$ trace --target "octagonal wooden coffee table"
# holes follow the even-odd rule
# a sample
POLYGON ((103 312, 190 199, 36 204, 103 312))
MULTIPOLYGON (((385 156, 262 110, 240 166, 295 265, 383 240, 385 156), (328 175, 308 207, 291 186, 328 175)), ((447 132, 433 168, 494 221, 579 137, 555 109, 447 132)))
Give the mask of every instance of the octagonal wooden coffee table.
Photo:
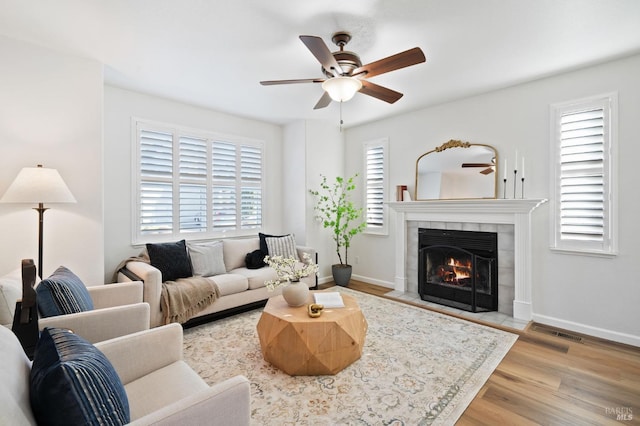
MULTIPOLYGON (((289 375, 334 375, 361 357, 368 325, 354 297, 342 294, 345 307, 339 308, 326 308, 320 317, 312 318, 307 315, 307 305, 299 307, 289 307, 281 295, 269 299, 257 325, 257 330, 264 359, 289 375)), ((311 304, 313 296, 311 295, 309 300, 311 304)))

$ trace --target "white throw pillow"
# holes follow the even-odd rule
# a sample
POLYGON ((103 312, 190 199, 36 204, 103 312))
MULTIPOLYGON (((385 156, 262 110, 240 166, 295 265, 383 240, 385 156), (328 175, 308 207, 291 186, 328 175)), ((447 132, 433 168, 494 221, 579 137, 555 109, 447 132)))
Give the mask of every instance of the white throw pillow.
POLYGON ((187 243, 187 245, 191 261, 194 276, 212 276, 226 273, 223 252, 223 243, 219 241, 208 243, 202 243, 198 244, 192 243, 187 243))
POLYGON ((268 237, 265 239, 267 244, 268 250, 270 256, 281 256, 284 258, 293 258, 299 260, 297 253, 296 244, 295 239, 293 235, 288 235, 281 237, 268 237))

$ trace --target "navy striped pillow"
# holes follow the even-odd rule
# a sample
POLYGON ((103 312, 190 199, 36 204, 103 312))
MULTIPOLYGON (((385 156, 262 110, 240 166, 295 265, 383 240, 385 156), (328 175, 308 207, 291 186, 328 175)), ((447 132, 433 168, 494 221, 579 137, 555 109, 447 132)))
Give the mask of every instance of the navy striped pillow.
POLYGON ((38 284, 36 288, 36 296, 39 312, 42 317, 46 317, 69 314, 92 310, 94 309, 93 303, 85 284, 74 273, 64 266, 60 266, 52 275, 38 284))
POLYGON ((101 425, 122 425, 130 422, 130 412, 128 400, 124 387, 114 368, 104 354, 84 339, 68 330, 53 328, 45 328, 36 346, 30 377, 30 398, 33 414, 38 424, 101 425))

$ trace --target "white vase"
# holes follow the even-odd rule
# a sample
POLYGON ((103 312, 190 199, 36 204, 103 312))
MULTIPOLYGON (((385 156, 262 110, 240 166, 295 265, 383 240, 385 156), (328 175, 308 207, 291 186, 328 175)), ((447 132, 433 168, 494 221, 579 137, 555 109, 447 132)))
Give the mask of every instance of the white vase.
POLYGON ((308 302, 309 296, 309 288, 306 283, 300 281, 296 282, 292 282, 283 287, 282 292, 283 297, 290 307, 296 307, 304 305, 308 302))

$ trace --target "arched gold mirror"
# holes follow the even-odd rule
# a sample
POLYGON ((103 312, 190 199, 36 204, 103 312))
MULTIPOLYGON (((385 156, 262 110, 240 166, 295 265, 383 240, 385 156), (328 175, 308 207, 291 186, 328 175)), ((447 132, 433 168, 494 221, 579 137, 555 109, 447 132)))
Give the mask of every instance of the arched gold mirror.
POLYGON ((415 200, 451 199, 496 198, 497 194, 498 170, 497 171, 498 157, 496 150, 489 145, 477 144, 455 140, 450 140, 442 145, 420 156, 416 162, 415 200))

